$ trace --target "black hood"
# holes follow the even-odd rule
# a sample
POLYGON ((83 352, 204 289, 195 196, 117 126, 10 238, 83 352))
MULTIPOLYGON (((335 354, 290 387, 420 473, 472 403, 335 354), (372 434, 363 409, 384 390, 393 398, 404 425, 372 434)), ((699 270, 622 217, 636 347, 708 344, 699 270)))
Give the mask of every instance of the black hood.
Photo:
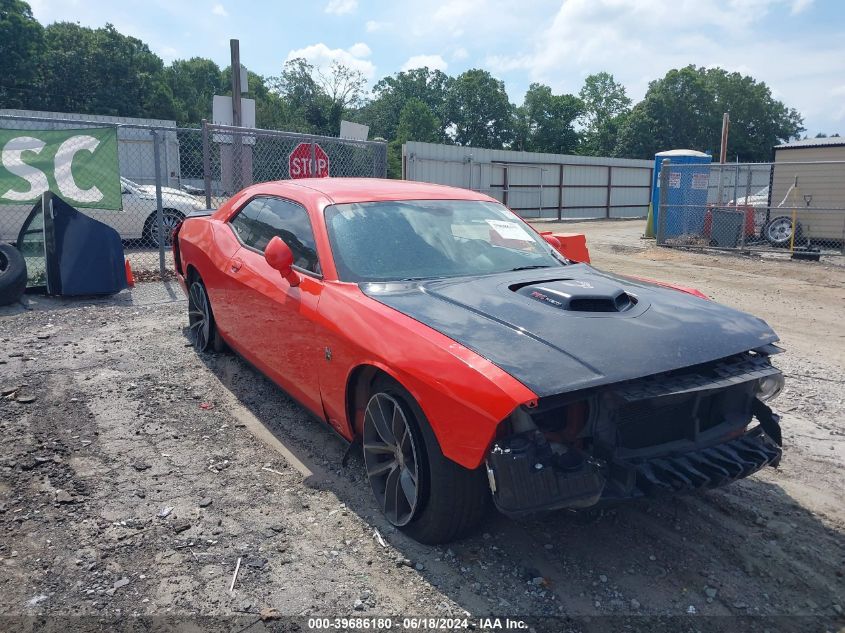
POLYGON ((682 292, 603 273, 581 264, 495 275, 414 282, 366 283, 360 286, 368 296, 436 330, 481 355, 515 377, 541 397, 623 381, 716 360, 778 341, 778 337, 762 319, 682 292))

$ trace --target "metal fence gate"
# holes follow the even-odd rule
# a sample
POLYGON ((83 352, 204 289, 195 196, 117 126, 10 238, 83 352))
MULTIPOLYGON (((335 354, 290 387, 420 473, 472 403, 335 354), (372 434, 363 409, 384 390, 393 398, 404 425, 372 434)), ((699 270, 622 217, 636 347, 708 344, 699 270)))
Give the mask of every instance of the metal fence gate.
POLYGON ((744 164, 672 164, 667 160, 662 163, 659 178, 659 203, 654 220, 658 245, 784 253, 809 258, 825 255, 845 255, 845 161, 748 163, 744 164))
MULTIPOLYGON (((126 256, 138 281, 167 279, 173 269, 169 240, 172 229, 188 213, 194 210, 218 207, 237 191, 254 183, 312 175, 316 176, 387 177, 386 143, 358 141, 278 131, 217 125, 204 122, 197 128, 108 123, 70 119, 0 115, 0 130, 80 130, 109 127, 117 128, 121 201, 120 210, 80 209, 85 213, 112 226, 121 236, 126 256), (301 158, 293 163, 296 173, 291 173, 289 159, 294 152, 301 158)), ((0 240, 15 243, 33 204, 9 204, 0 199, 0 240)), ((31 257, 26 254, 31 281, 45 275, 43 258, 31 257)))

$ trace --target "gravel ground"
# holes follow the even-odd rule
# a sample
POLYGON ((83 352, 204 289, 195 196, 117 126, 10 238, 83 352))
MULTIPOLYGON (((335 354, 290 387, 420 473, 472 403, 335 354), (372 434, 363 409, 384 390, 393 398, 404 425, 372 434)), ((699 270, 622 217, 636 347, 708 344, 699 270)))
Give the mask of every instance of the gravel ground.
MULTIPOLYGON (((654 616, 813 616, 809 619, 774 617, 758 629, 776 630, 799 622, 805 630, 841 628, 845 589, 845 468, 845 392, 844 263, 799 263, 655 249, 638 239, 642 222, 602 222, 564 227, 587 232, 594 264, 603 269, 694 285, 718 300, 763 317, 781 334, 786 351, 776 361, 788 376, 787 388, 775 405, 784 415, 785 454, 782 465, 718 491, 663 500, 649 500, 582 514, 559 513, 520 523, 491 513, 476 536, 446 547, 423 547, 388 526, 371 500, 359 457, 341 467, 345 444, 236 356, 196 354, 186 340, 184 300, 158 302, 156 291, 135 290, 135 299, 70 302, 37 298, 0 310, 0 427, 4 440, 0 463, 0 616, 40 614, 120 618, 127 615, 240 616, 284 615, 567 616, 567 631, 611 623, 619 630, 655 630, 654 616)), ((722 617, 706 620, 715 630, 736 631, 739 619, 722 617)))

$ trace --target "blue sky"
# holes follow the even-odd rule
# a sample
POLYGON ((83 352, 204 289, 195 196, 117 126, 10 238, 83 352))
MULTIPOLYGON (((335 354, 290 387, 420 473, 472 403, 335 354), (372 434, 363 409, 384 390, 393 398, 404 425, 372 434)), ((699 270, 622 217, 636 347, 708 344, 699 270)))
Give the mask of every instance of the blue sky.
POLYGON ((95 27, 111 21, 120 31, 141 38, 166 61, 195 56, 209 57, 224 67, 229 60, 229 37, 240 38, 242 64, 262 75, 277 75, 286 59, 300 55, 321 66, 338 59, 361 70, 371 81, 409 67, 428 65, 455 74, 472 67, 485 68, 504 81, 512 101, 518 104, 531 81, 545 82, 559 92, 578 92, 586 75, 606 69, 624 83, 635 101, 643 97, 649 80, 662 76, 669 69, 691 63, 740 71, 768 83, 776 97, 803 113, 808 132, 845 133, 845 1, 835 0, 436 0, 407 2, 403 0, 313 0, 309 1, 161 0, 132 1, 70 0, 30 0, 35 15, 44 24, 64 19, 95 27))

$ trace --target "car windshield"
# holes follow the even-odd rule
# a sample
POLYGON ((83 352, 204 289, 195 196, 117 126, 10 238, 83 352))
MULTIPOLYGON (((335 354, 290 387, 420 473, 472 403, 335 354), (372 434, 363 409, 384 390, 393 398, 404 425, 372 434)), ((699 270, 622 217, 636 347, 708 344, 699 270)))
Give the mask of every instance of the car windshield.
POLYGON ((500 204, 482 201, 442 200, 411 200, 344 204, 326 207, 325 219, 332 250, 340 279, 353 282, 419 279, 487 274, 521 269, 563 266, 566 262, 540 237, 516 216, 500 204))

